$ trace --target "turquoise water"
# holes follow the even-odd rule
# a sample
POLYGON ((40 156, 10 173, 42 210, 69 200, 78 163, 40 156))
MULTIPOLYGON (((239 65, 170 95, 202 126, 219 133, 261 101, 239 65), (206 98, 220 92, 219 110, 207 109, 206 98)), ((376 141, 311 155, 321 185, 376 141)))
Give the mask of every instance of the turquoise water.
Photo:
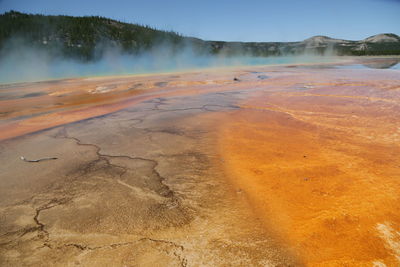
MULTIPOLYGON (((0 63, 0 83, 28 82, 46 80, 77 77, 120 75, 169 72, 208 68, 213 67, 258 66, 263 65, 284 65, 310 63, 340 63, 340 57, 318 56, 254 57, 195 56, 193 53, 183 53, 177 56, 169 56, 168 53, 145 54, 140 56, 119 55, 109 55, 96 62, 86 63, 70 60, 50 60, 46 56, 29 53, 30 54, 13 55, 1 60, 0 63)), ((375 68, 370 64, 365 65, 359 64, 351 65, 339 65, 335 68, 348 69, 375 68)), ((396 61, 392 62, 387 68, 396 69, 400 69, 400 64, 395 65, 396 61)), ((386 68, 381 65, 376 68, 386 68)))
POLYGON ((149 54, 141 56, 125 56, 121 55, 105 57, 97 62, 85 63, 69 60, 50 60, 32 55, 21 57, 12 57, 4 59, 0 62, 0 83, 27 82, 53 79, 94 76, 119 75, 167 72, 182 71, 189 69, 200 69, 213 67, 248 66, 266 65, 289 64, 312 63, 324 63, 331 62, 336 59, 329 57, 308 56, 284 57, 233 57, 205 56, 201 57, 190 54, 171 57, 167 55, 152 55, 149 54))

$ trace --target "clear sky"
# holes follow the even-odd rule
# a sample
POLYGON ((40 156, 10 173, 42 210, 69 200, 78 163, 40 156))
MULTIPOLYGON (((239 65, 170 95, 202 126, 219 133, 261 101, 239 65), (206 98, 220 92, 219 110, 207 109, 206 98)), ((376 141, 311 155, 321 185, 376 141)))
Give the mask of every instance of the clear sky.
POLYGON ((112 0, 0 0, 0 13, 13 9, 22 12, 49 14, 56 15, 60 14, 77 16, 92 15, 98 15, 132 23, 138 23, 152 26, 159 29, 174 30, 184 35, 197 37, 208 40, 243 41, 295 41, 302 40, 315 35, 326 35, 331 37, 355 40, 363 39, 374 34, 391 32, 400 35, 400 0, 112 0))

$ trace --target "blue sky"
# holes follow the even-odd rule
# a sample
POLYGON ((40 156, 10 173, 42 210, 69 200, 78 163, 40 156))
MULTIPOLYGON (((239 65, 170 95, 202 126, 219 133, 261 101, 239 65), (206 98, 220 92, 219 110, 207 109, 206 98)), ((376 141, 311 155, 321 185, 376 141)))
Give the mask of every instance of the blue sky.
POLYGON ((302 40, 315 35, 325 35, 337 38, 359 40, 378 33, 391 32, 400 35, 400 0, 295 0, 291 1, 287 0, 159 0, 115 0, 111 1, 98 0, 0 0, 0 14, 11 9, 23 12, 49 14, 60 14, 77 16, 90 15, 99 15, 127 22, 145 24, 160 29, 173 30, 185 35, 197 37, 208 40, 245 41, 295 41, 302 40))

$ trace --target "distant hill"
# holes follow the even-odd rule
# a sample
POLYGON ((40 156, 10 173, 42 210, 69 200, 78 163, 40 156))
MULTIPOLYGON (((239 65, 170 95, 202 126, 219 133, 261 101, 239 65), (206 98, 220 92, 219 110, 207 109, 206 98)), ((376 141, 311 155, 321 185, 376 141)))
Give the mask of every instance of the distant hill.
POLYGON ((375 43, 385 43, 400 42, 400 37, 394 34, 380 34, 376 35, 369 37, 364 40, 364 42, 375 43))
POLYGON ((317 36, 298 42, 237 42, 207 41, 190 37, 186 37, 174 32, 162 31, 146 26, 125 23, 102 17, 93 17, 50 16, 26 14, 12 11, 0 15, 0 48, 6 49, 22 43, 31 47, 44 49, 55 56, 60 56, 68 58, 77 58, 84 61, 93 60, 100 57, 110 48, 117 48, 125 53, 136 54, 160 46, 168 46, 170 53, 178 53, 183 49, 188 47, 198 54, 217 54, 259 56, 274 56, 307 53, 323 54, 332 53, 339 55, 400 55, 400 37, 389 33, 372 36, 360 41, 355 41, 335 39, 325 36, 317 36))

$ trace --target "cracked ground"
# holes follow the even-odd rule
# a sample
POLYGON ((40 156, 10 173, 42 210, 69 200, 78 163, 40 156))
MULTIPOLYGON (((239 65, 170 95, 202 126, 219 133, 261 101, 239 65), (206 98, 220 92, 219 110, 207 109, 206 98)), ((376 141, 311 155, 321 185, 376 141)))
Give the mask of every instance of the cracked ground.
POLYGON ((276 239, 266 234, 261 222, 255 221, 242 196, 231 189, 220 167, 221 158, 216 154, 213 128, 217 121, 207 115, 219 111, 231 111, 239 108, 233 103, 235 94, 211 93, 192 97, 157 97, 113 113, 83 120, 2 142, 0 158, 3 162, 7 159, 6 167, 2 173, 1 206, 1 230, 0 259, 3 266, 210 266, 227 265, 289 265, 295 261, 288 251, 279 247, 276 239), (58 159, 33 163, 20 161, 19 154, 29 158, 40 158, 50 154, 58 159), (195 118, 206 115, 199 120, 195 118))
POLYGON ((397 72, 382 70, 344 70, 277 66, 147 76, 86 78, 2 86, 0 90, 0 162, 0 266, 372 266, 396 266, 399 251, 398 182, 398 107, 400 96, 397 72), (21 156, 29 160, 57 158, 35 162, 21 160, 21 156))

